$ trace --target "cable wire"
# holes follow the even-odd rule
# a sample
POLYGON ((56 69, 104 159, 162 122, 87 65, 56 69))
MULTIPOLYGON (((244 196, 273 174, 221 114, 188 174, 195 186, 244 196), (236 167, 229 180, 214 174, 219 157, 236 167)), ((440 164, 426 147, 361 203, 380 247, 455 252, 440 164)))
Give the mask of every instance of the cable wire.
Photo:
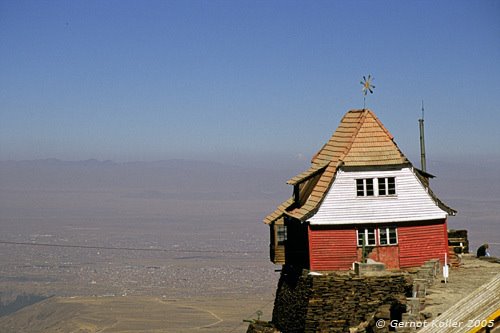
POLYGON ((28 246, 54 247, 65 248, 93 249, 102 250, 111 250, 134 251, 159 252, 191 253, 208 253, 231 254, 259 254, 266 253, 263 251, 253 250, 243 251, 223 250, 179 249, 151 248, 118 247, 106 246, 82 245, 59 244, 43 243, 19 242, 10 241, 6 241, 0 240, 0 244, 28 246))

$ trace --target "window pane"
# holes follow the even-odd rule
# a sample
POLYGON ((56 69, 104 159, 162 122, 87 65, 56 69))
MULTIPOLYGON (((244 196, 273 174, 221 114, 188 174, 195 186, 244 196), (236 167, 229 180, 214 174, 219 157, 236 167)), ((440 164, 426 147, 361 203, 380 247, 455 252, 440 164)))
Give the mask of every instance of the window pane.
POLYGON ((388 180, 388 194, 391 195, 395 195, 396 193, 395 181, 395 177, 390 177, 386 180, 388 180))
POLYGON ((368 228, 366 234, 367 232, 367 240, 366 245, 376 245, 375 233, 375 229, 371 228, 368 228))
POLYGON ((373 179, 366 179, 366 196, 373 196, 374 194, 374 192, 373 179))
POLYGON ((388 228, 389 230, 389 244, 397 244, 397 237, 396 228, 388 228))
POLYGON ((363 240, 364 230, 357 230, 357 244, 358 246, 362 246, 363 244, 363 240))
POLYGON ((364 196, 364 192, 363 179, 356 179, 357 196, 364 196))
POLYGON ((286 226, 279 225, 278 227, 277 225, 277 236, 278 244, 282 244, 286 241, 287 237, 287 233, 286 226))
POLYGON ((383 228, 379 229, 379 237, 380 245, 387 245, 387 228, 383 228))
POLYGON ((378 188, 379 194, 380 196, 387 195, 386 190, 386 178, 378 178, 378 188))

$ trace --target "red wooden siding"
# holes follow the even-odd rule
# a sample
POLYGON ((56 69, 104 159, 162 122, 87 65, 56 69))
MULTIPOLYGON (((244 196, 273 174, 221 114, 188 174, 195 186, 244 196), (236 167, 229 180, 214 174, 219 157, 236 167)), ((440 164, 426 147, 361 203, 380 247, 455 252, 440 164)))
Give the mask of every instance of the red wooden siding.
POLYGON ((322 271, 337 270, 348 270, 352 267, 352 263, 357 260, 356 231, 353 229, 332 229, 318 228, 309 226, 309 241, 310 269, 322 271))
POLYGON ((444 263, 444 257, 448 247, 447 242, 447 229, 446 220, 438 220, 431 224, 406 226, 402 225, 398 227, 399 252, 400 256, 400 268, 415 267, 422 265, 426 261, 432 259, 439 259, 443 265, 444 263))

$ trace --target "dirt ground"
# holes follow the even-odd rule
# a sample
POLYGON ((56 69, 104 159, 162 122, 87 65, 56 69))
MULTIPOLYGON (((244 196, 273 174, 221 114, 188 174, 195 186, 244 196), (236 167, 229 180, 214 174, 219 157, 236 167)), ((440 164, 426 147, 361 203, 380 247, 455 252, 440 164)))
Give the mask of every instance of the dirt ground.
POLYGON ((269 299, 260 299, 256 297, 244 297, 212 299, 205 298, 199 299, 168 299, 138 296, 90 297, 54 297, 28 307, 19 311, 12 315, 0 318, 0 326, 5 333, 15 333, 20 332, 29 333, 80 332, 92 332, 167 333, 193 333, 197 332, 216 333, 224 332, 229 333, 239 333, 245 332, 248 325, 243 319, 258 319, 254 309, 261 309, 264 315, 261 319, 268 320, 273 306, 273 298, 271 294, 269 299), (242 318, 242 313, 246 313, 248 317, 242 318))

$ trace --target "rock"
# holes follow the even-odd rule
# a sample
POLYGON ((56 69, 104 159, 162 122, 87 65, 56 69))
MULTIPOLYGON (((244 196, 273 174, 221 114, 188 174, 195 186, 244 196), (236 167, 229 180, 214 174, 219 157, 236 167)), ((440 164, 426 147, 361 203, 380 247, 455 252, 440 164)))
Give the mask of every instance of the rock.
POLYGON ((425 311, 421 312, 420 311, 421 316, 425 319, 428 319, 432 317, 432 313, 428 312, 423 312, 425 311))
POLYGON ((272 323, 259 321, 255 321, 255 322, 249 324, 249 326, 246 333, 280 333, 274 326, 272 323))

